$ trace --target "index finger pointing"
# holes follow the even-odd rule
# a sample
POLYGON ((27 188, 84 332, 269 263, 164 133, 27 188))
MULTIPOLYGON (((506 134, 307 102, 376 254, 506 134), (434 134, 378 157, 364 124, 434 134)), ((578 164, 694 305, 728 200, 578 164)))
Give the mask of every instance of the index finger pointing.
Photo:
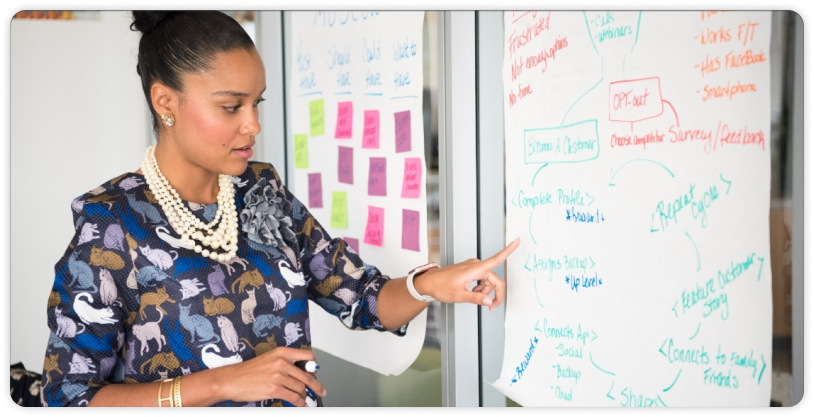
POLYGON ((490 270, 503 263, 511 253, 515 251, 519 246, 520 242, 520 238, 518 237, 503 249, 491 257, 484 260, 483 263, 490 270))

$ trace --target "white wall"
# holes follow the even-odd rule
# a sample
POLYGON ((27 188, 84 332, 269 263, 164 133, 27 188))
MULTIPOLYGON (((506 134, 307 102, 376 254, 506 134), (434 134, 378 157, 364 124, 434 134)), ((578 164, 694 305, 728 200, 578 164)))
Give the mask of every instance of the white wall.
POLYGON ((29 369, 41 373, 48 335, 46 316, 47 299, 54 279, 54 266, 67 247, 74 232, 70 203, 77 196, 124 172, 137 170, 150 137, 149 115, 136 72, 138 33, 128 30, 131 20, 128 12, 102 12, 97 21, 59 21, 13 20, 11 24, 10 61, 11 226, 10 291, 10 363, 22 362, 29 369))

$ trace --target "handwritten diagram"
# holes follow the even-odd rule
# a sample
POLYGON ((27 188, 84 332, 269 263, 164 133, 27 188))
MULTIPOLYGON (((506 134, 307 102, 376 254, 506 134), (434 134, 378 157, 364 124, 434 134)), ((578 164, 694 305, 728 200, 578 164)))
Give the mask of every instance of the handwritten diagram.
POLYGON ((672 407, 769 405, 771 362, 771 280, 768 231, 770 159, 769 148, 769 12, 505 12, 504 87, 507 217, 507 241, 521 235, 522 245, 509 260, 505 350, 501 377, 492 385, 524 406, 672 407))

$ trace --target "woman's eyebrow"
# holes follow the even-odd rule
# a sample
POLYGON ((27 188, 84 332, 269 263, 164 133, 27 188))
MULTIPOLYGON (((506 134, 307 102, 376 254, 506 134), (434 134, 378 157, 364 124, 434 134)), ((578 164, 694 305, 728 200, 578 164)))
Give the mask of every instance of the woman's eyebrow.
POLYGON ((223 96, 242 97, 247 97, 250 95, 247 93, 240 92, 228 90, 223 90, 225 91, 217 91, 212 93, 213 96, 223 96))
MULTIPOLYGON (((230 90, 222 90, 220 91, 216 91, 211 94, 214 96, 222 96, 243 97, 248 97, 251 95, 247 93, 230 90)), ((265 88, 260 92, 260 96, 261 95, 265 92, 266 88, 265 88)))

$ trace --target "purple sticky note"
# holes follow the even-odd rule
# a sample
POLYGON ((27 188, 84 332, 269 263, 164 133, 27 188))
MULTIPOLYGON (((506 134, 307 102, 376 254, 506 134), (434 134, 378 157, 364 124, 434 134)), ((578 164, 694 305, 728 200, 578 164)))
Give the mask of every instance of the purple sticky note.
POLYGON ((364 122, 362 144, 362 148, 375 149, 379 149, 380 129, 380 116, 378 110, 364 110, 364 122))
POLYGON ((309 208, 323 208, 322 193, 321 173, 308 173, 308 180, 309 188, 308 192, 309 196, 309 208))
POLYGON ((345 237, 343 238, 350 248, 358 255, 359 253, 359 244, 358 239, 355 238, 345 237))
POLYGON ((349 101, 344 102, 339 102, 338 106, 335 133, 335 138, 340 139, 348 139, 352 137, 353 117, 353 103, 349 101))
POLYGON ((411 119, 410 110, 394 113, 395 121, 395 129, 396 151, 397 153, 402 152, 407 152, 411 150, 411 119))
POLYGON ((423 185, 422 178, 423 164, 421 158, 405 158, 403 184, 401 196, 403 198, 419 198, 423 185))
POLYGON ((419 241, 420 219, 419 212, 417 211, 406 209, 402 209, 402 248, 415 251, 420 252, 419 241))
POLYGON ((338 181, 342 183, 353 184, 353 148, 338 146, 338 181))
POLYGON ((386 158, 382 157, 371 157, 370 159, 368 189, 368 195, 373 196, 387 196, 386 187, 386 158))
POLYGON ((383 244, 384 222, 384 209, 379 207, 368 206, 368 213, 367 224, 365 230, 364 243, 381 247, 383 244))

